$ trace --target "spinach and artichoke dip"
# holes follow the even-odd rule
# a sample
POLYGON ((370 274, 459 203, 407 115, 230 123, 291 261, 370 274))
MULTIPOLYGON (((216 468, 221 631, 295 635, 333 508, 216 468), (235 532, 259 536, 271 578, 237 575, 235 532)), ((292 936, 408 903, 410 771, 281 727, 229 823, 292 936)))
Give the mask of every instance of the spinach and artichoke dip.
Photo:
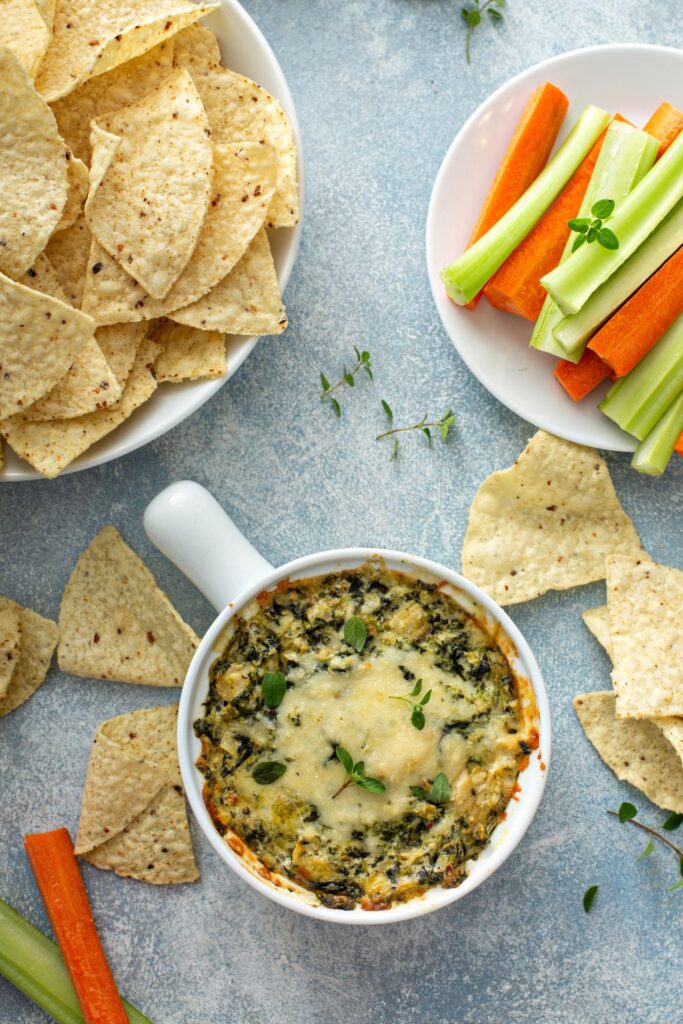
POLYGON ((479 854, 518 788, 518 775, 538 741, 532 688, 516 677, 499 643, 440 586, 369 563, 358 569, 282 584, 275 591, 262 594, 231 621, 222 652, 211 666, 209 695, 195 729, 203 748, 197 763, 205 778, 204 797, 217 829, 239 853, 243 843, 259 861, 263 876, 280 875, 313 892, 322 904, 338 908, 381 909, 438 885, 457 886, 466 875, 466 862, 479 854))

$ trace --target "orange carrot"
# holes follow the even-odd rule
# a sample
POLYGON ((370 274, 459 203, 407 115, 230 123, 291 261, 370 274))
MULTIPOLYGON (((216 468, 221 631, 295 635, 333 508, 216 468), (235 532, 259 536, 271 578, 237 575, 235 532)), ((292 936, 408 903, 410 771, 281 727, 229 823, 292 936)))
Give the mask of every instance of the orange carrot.
POLYGON ((683 457, 683 432, 679 437, 677 441, 674 449, 679 456, 683 457))
POLYGON ((596 355, 587 348, 579 361, 575 363, 565 360, 559 360, 554 369, 554 375, 574 401, 580 401, 604 380, 611 376, 610 368, 596 355))
POLYGON ((652 115, 643 130, 652 135, 660 141, 660 148, 658 154, 658 159, 662 155, 683 129, 683 113, 668 102, 663 102, 652 115))
MULTIPOLYGON (((568 108, 568 99, 562 91, 551 83, 545 83, 534 90, 527 103, 492 183, 469 241, 469 247, 489 230, 515 203, 541 172, 547 161, 568 108)), ((481 293, 468 304, 468 308, 475 308, 481 293)))
POLYGON ((624 376, 642 359, 683 311, 683 248, 679 248, 631 297, 590 340, 588 347, 612 368, 618 378, 624 376))
POLYGON ((98 936, 87 895, 68 831, 62 828, 55 831, 24 836, 25 847, 54 933, 76 992, 86 1024, 128 1024, 128 1019, 98 936))
MULTIPOLYGON (((547 294, 540 284, 540 279, 558 265, 561 259, 569 233, 567 222, 577 214, 594 170, 605 136, 604 131, 593 147, 567 184, 527 236, 502 265, 485 286, 484 293, 491 305, 504 311, 535 321, 539 315, 547 294)), ((616 120, 625 120, 617 114, 616 120)))

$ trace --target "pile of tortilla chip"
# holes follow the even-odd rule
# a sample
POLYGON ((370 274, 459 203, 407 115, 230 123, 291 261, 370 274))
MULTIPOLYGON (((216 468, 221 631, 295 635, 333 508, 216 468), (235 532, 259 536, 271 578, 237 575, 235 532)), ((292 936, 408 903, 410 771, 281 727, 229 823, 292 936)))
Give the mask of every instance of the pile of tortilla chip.
POLYGON ((151 572, 125 542, 113 525, 101 530, 79 558, 66 586, 60 606, 58 660, 61 669, 74 675, 156 686, 181 686, 199 641, 192 629, 185 624, 165 594, 159 589, 151 572))
POLYGON ((55 623, 5 597, 0 596, 0 717, 7 714, 25 702, 45 680, 57 641, 58 628, 55 623))
POLYGON ((225 335, 279 334, 288 326, 266 229, 294 226, 299 216, 296 148, 292 127, 278 102, 257 84, 221 66, 216 36, 196 22, 218 5, 183 0, 10 0, 0 33, 0 433, 15 452, 46 477, 56 477, 82 453, 129 418, 162 384, 223 376, 227 372, 225 335))
POLYGON ((196 880, 199 876, 193 853, 176 748, 177 705, 135 711, 104 722, 98 728, 92 748, 82 802, 75 852, 99 868, 111 870, 120 875, 156 884, 182 883, 196 880))
POLYGON ((586 624, 606 650, 612 662, 613 690, 582 694, 575 698, 574 707, 584 730, 602 758, 621 780, 628 781, 661 807, 683 813, 683 633, 680 628, 683 611, 683 571, 656 564, 647 557, 636 560, 622 556, 611 556, 606 562, 607 606, 586 610, 583 617, 586 624))

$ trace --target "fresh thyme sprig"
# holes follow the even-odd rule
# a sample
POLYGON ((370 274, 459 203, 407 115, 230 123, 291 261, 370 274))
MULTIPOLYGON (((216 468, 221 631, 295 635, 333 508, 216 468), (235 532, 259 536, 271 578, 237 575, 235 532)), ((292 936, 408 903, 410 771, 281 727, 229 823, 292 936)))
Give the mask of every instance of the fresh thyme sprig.
MULTIPOLYGON (((659 832, 637 820, 637 808, 629 802, 622 802, 618 812, 607 810, 608 814, 618 819, 620 823, 628 823, 638 828, 648 835, 648 843, 644 851, 637 859, 640 860, 654 852, 653 839, 657 840, 675 853, 679 860, 679 870, 680 878, 669 890, 673 891, 683 887, 683 849, 678 847, 659 832)), ((683 815, 672 812, 663 824, 663 828, 667 831, 672 831, 678 828, 683 822, 683 815)))
POLYGON ((432 430, 438 430, 442 440, 446 441, 450 431, 455 424, 456 418, 451 408, 447 408, 441 418, 437 420, 428 420, 426 415, 419 421, 410 425, 398 427, 393 427, 394 417, 393 411, 388 403, 382 398, 381 405, 387 419, 388 429, 376 436, 377 441, 390 437, 394 437, 390 461, 396 461, 399 453, 399 441, 396 435, 403 432, 420 431, 427 439, 428 443, 432 445, 432 430))
POLYGON ((341 378, 332 386, 323 371, 320 372, 321 393, 320 397, 321 401, 329 401, 337 417, 341 417, 341 407, 338 399, 334 396, 334 392, 345 386, 353 388, 356 382, 356 376, 363 371, 369 379, 373 379, 371 364, 371 357, 369 351, 361 351, 358 347, 354 346, 356 361, 355 365, 349 370, 344 366, 341 378))
POLYGON ((378 793, 386 791, 385 785, 379 780, 365 775, 364 761, 354 763, 350 753, 344 748, 338 745, 335 748, 335 754, 346 773, 346 779, 333 795, 331 799, 334 799, 350 786, 355 785, 372 792, 378 793))
POLYGON ((490 21, 496 23, 501 22, 504 17, 503 11, 506 6, 506 0, 470 0, 461 9, 461 15, 466 24, 467 28, 465 51, 467 64, 471 64, 471 41, 473 33, 482 21, 483 15, 486 14, 490 21))
POLYGON ((433 692, 429 689, 421 698, 417 703, 410 698, 417 697, 421 694, 422 686, 422 679, 418 679, 409 695, 407 696, 390 696, 390 699, 406 702, 411 709, 411 723, 413 727, 420 731, 425 727, 425 717, 423 708, 427 705, 433 692))
POLYGON ((602 199, 593 204, 591 211, 592 217, 575 218, 567 222, 571 232, 576 232, 577 236, 572 246, 572 253, 585 243, 591 244, 596 241, 603 247, 609 250, 615 250, 619 248, 619 241, 613 230, 603 226, 613 213, 615 206, 614 200, 608 199, 602 199))

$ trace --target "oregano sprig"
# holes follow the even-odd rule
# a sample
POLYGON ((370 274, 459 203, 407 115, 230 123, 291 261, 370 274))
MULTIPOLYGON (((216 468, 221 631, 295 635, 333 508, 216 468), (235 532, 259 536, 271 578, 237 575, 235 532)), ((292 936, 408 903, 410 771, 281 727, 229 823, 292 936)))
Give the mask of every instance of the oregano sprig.
POLYGON ((380 780, 366 775, 363 761, 354 762, 352 757, 346 749, 337 744, 335 748, 335 755, 344 769, 346 776, 345 780, 333 795, 331 799, 335 799, 346 789, 352 785, 356 785, 366 790, 376 793, 384 792, 386 787, 380 780))
POLYGON ((337 417, 341 417, 341 406, 334 393, 345 386, 353 388, 358 374, 364 372, 369 379, 373 380, 373 374, 371 366, 371 354, 367 351, 361 351, 358 347, 354 346, 356 361, 352 368, 343 367, 342 375, 335 384, 331 384, 324 372, 320 372, 321 393, 320 397, 321 401, 329 401, 337 417))
POLYGON ((424 694, 418 702, 412 699, 420 696, 422 688, 422 679, 418 679, 409 695, 391 695, 390 699, 406 702, 411 709, 411 723, 413 727, 420 731, 425 727, 425 719, 424 708, 428 703, 431 697, 432 693, 431 689, 424 694))
POLYGON ((465 50, 467 64, 471 64, 471 41, 474 31, 481 23, 485 14, 492 23, 500 23, 504 17, 504 10, 506 6, 506 0, 469 0, 461 9, 461 15, 467 27, 465 50))
POLYGON ((387 420, 388 429, 376 436, 376 440, 382 440, 393 436, 392 452, 389 461, 396 461, 399 453, 399 441, 397 435, 404 432, 419 431, 426 437, 430 446, 433 440, 432 431, 437 430, 443 442, 447 440, 450 432, 456 422, 456 416, 449 406, 439 420, 428 420, 426 415, 418 422, 406 426, 394 427, 394 416, 392 408, 386 400, 382 399, 381 404, 387 420))
POLYGON ((572 253, 585 243, 590 244, 596 242, 607 250, 615 250, 619 248, 619 240, 612 230, 604 226, 605 222, 611 217, 615 207, 614 199, 602 199, 593 204, 591 211, 592 217, 584 217, 574 218, 568 221, 569 231, 576 232, 577 236, 572 246, 572 253))

